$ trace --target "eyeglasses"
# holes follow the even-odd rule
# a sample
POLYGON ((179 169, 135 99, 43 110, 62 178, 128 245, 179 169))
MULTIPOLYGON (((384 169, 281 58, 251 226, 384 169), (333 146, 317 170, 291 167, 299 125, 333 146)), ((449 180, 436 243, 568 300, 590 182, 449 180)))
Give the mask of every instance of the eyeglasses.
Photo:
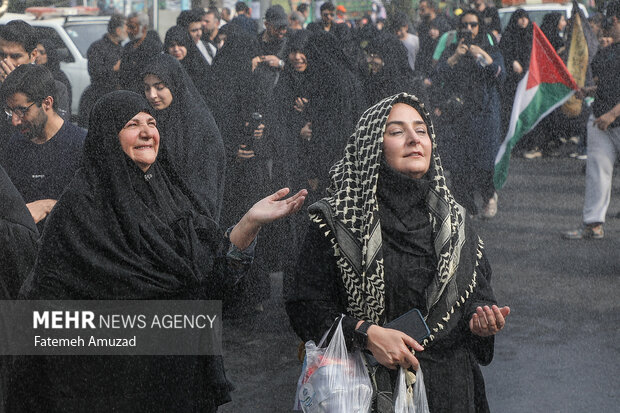
POLYGON ((462 28, 471 27, 471 28, 475 28, 479 26, 479 23, 477 22, 462 22, 458 25, 462 28))
POLYGON ((23 119, 23 118, 29 110, 36 102, 32 103, 26 107, 18 107, 13 109, 5 107, 4 111, 7 117, 7 120, 10 120, 13 116, 17 116, 18 118, 23 119))
POLYGON ((332 12, 324 12, 326 13, 322 13, 322 16, 328 17, 327 16, 333 17, 334 15, 334 13, 332 12))

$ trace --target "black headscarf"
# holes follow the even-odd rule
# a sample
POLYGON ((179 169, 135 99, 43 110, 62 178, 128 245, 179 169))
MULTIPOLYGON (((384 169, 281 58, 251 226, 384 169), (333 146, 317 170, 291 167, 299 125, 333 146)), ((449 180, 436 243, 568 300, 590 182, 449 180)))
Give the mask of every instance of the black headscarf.
POLYGON ((327 187, 329 168, 342 156, 348 136, 354 131, 356 122, 366 104, 361 83, 354 73, 347 57, 339 46, 337 38, 323 31, 312 34, 309 38, 304 50, 308 63, 306 78, 310 92, 310 104, 309 111, 313 135, 312 141, 316 149, 315 155, 317 174, 320 180, 320 187, 327 187))
POLYGON ((396 36, 386 33, 382 33, 370 41, 365 50, 366 54, 375 54, 381 56, 383 62, 383 66, 380 71, 375 74, 370 73, 365 82, 367 97, 367 101, 372 104, 376 103, 385 98, 402 92, 406 92, 412 94, 417 94, 413 78, 414 74, 408 62, 407 50, 403 44, 396 36))
POLYGON ((459 16, 459 24, 467 14, 476 16, 479 23, 478 33, 472 40, 471 44, 477 45, 492 57, 496 66, 501 64, 501 69, 488 66, 484 68, 487 72, 491 69, 495 70, 493 75, 481 74, 480 67, 475 57, 468 53, 460 58, 454 67, 451 67, 448 73, 439 74, 439 65, 446 65, 445 61, 455 53, 462 35, 462 31, 457 31, 457 41, 447 46, 441 56, 436 77, 438 81, 433 82, 441 86, 434 89, 435 95, 433 100, 440 102, 448 100, 451 96, 458 95, 465 102, 463 106, 471 113, 479 113, 490 109, 484 106, 486 89, 504 81, 504 75, 503 59, 500 59, 501 55, 499 48, 492 43, 493 35, 486 31, 479 13, 475 10, 469 9, 459 16))
POLYGON ((221 238, 217 225, 177 174, 166 162, 156 161, 145 174, 123 151, 117 134, 131 118, 140 112, 151 113, 151 109, 144 98, 132 92, 118 91, 104 96, 95 105, 91 113, 89 129, 84 146, 83 165, 65 191, 48 217, 37 262, 21 292, 25 298, 35 299, 160 299, 180 297, 189 298, 195 297, 209 272, 214 251, 221 238))
POLYGON ((179 26, 172 26, 166 33, 164 43, 164 52, 167 53, 169 48, 176 44, 184 47, 189 50, 191 43, 191 39, 188 32, 186 28, 179 26))
POLYGON ((196 84, 211 110, 222 135, 229 161, 234 161, 240 143, 246 143, 245 122, 250 119, 250 113, 257 111, 256 92, 256 86, 252 80, 252 58, 256 40, 236 25, 228 24, 220 28, 219 34, 226 36, 223 44, 217 52, 212 64, 209 81, 203 83, 203 88, 196 84))
POLYGON ((162 139, 161 148, 166 160, 170 160, 172 166, 180 175, 216 221, 219 219, 224 187, 225 157, 223 141, 212 114, 186 72, 175 58, 167 54, 160 54, 145 67, 142 78, 149 74, 155 75, 170 89, 173 99, 168 108, 154 111, 162 139))
POLYGON ((562 13, 558 12, 550 12, 544 16, 540 28, 556 51, 557 51, 564 46, 564 40, 560 34, 558 27, 559 22, 562 17, 562 13))
MULTIPOLYGON (((38 258, 33 271, 22 288, 21 295, 28 299, 205 299, 207 292, 219 291, 220 273, 212 266, 216 248, 222 245, 223 237, 217 226, 162 155, 145 173, 123 152, 117 135, 129 119, 141 112, 150 113, 151 109, 143 96, 127 91, 117 91, 104 96, 95 104, 90 117, 90 125, 84 148, 84 164, 57 203, 47 221, 38 258)), ((48 411, 83 411, 86 405, 91 412, 126 411, 206 411, 229 400, 230 385, 225 378, 222 356, 55 356, 51 357, 22 357, 16 360, 8 393, 8 410, 13 412, 48 411)))
POLYGON ((69 102, 69 108, 71 107, 72 95, 72 87, 70 82, 66 74, 61 70, 60 65, 60 57, 53 41, 47 38, 39 39, 39 43, 44 46, 47 56, 47 61, 44 65, 52 74, 55 80, 62 82, 66 86, 68 94, 69 102))
POLYGON ((528 14, 524 9, 518 8, 512 15, 504 32, 499 46, 503 54, 508 74, 512 73, 512 62, 517 60, 526 72, 528 66, 532 47, 533 29, 532 22, 528 14), (525 28, 521 28, 518 24, 518 20, 523 17, 528 18, 528 24, 525 28))

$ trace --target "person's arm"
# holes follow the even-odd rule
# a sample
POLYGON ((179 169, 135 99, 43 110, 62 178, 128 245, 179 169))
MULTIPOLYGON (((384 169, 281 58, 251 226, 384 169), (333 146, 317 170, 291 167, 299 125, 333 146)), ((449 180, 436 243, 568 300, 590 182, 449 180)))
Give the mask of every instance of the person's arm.
POLYGON ((467 344, 481 365, 487 365, 492 361, 494 349, 494 335, 505 327, 506 318, 510 312, 510 307, 498 307, 491 285, 491 281, 492 271, 484 252, 479 260, 476 270, 476 287, 473 294, 466 303, 462 321, 466 326, 468 334, 465 338, 467 344))
POLYGON ((453 32, 446 32, 441 36, 433 53, 432 60, 437 63, 440 59, 445 49, 447 44, 447 40, 451 33, 453 34, 453 32))
POLYGON ((493 48, 489 53, 485 52, 481 49, 485 58, 487 65, 482 68, 485 76, 490 80, 494 82, 498 85, 500 85, 505 81, 506 75, 506 70, 503 57, 501 53, 498 48, 493 48))
POLYGON ((620 115, 620 103, 618 103, 609 111, 594 120, 594 125, 600 129, 600 130, 605 131, 608 129, 609 125, 613 123, 620 115))
MULTIPOLYGON (((367 345, 366 349, 370 351, 378 362, 382 365, 390 369, 395 369, 399 366, 406 368, 412 367, 414 370, 418 370, 419 366, 418 360, 414 355, 411 350, 423 352, 424 348, 412 338, 400 331, 375 325, 371 325, 367 331, 367 345)), ((356 326, 356 330, 362 325, 363 321, 359 321, 356 326)))

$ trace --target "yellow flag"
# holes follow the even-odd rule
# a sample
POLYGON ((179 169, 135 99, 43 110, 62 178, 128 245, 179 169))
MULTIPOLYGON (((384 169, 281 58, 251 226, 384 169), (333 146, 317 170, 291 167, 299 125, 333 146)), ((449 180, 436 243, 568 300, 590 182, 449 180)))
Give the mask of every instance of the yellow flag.
MULTIPOLYGON (((586 75, 588 67, 588 46, 585 35, 583 30, 581 17, 579 13, 575 13, 572 17, 573 23, 571 36, 568 55, 566 66, 580 88, 584 87, 586 79, 586 75)), ((569 99, 562 107, 562 112, 569 117, 576 117, 581 113, 582 107, 582 100, 576 98, 573 94, 569 99)))

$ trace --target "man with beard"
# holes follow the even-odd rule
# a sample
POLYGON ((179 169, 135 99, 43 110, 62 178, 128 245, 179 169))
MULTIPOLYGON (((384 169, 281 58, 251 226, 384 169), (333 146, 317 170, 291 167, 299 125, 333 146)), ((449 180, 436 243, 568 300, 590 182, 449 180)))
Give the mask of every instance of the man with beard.
POLYGON ((219 32, 221 16, 217 8, 211 6, 202 17, 203 25, 203 41, 207 42, 214 46, 214 49, 217 49, 217 39, 219 32))
POLYGON ((158 34, 153 30, 149 30, 149 18, 147 14, 143 13, 131 13, 127 20, 127 33, 131 41, 124 46, 121 59, 120 74, 121 88, 139 93, 143 93, 143 82, 141 74, 146 64, 156 55, 162 52, 163 46, 158 34))
POLYGON ((0 90, 0 99, 9 122, 16 130, 11 136, 0 154, 0 163, 5 169, 11 180, 22 196, 34 221, 41 231, 45 219, 80 165, 82 148, 86 131, 62 119, 58 114, 54 79, 49 70, 42 66, 25 64, 15 68, 5 79, 0 90))

